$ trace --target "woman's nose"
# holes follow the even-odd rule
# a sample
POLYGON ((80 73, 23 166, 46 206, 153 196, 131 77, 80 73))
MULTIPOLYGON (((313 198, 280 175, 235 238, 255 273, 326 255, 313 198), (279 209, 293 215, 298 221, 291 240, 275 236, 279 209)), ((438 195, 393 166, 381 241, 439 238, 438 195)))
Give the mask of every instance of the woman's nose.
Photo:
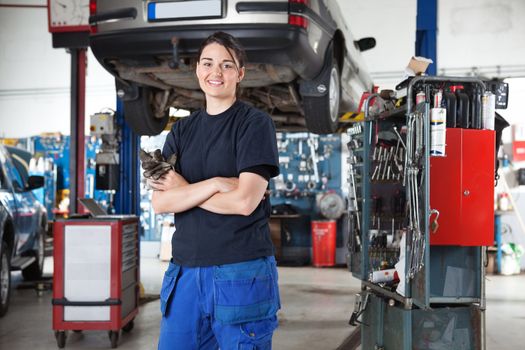
POLYGON ((213 72, 218 75, 221 76, 222 76, 222 69, 220 65, 215 65, 213 69, 213 72))

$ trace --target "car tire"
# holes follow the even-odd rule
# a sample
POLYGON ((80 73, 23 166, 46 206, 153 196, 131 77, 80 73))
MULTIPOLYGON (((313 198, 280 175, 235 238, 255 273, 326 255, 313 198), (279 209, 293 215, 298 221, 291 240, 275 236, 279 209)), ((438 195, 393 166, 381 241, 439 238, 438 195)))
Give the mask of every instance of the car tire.
POLYGON ((32 281, 41 279, 43 273, 43 269, 45 256, 45 234, 46 232, 44 228, 41 228, 38 233, 38 238, 37 236, 38 244, 37 250, 32 252, 33 256, 37 259, 27 267, 22 270, 22 274, 23 278, 27 281, 32 281))
POLYGON ((124 118, 131 129, 137 134, 150 136, 157 135, 165 129, 169 118, 169 112, 166 110, 161 118, 155 117, 152 101, 154 97, 154 92, 152 88, 148 87, 138 87, 138 96, 136 99, 123 102, 124 118))
POLYGON ((10 268, 11 270, 10 261, 10 256, 9 249, 4 241, 0 249, 0 317, 2 317, 7 313, 9 304, 11 284, 11 277, 10 268))
POLYGON ((303 96, 303 107, 307 129, 311 132, 318 134, 329 134, 335 132, 338 126, 339 112, 339 106, 341 98, 341 87, 339 66, 333 55, 333 51, 331 49, 325 62, 325 66, 319 76, 315 80, 315 88, 318 92, 318 96, 312 95, 303 96))

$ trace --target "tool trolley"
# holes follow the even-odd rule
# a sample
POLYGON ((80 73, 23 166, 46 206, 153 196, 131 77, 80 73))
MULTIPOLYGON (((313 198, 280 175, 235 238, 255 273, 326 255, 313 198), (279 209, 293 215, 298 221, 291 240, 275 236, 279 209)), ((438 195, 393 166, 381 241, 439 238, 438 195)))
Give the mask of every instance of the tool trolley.
POLYGON ((112 348, 117 348, 120 330, 127 332, 131 331, 134 325, 134 319, 138 312, 139 298, 139 251, 138 216, 99 216, 94 218, 59 220, 54 224, 54 252, 53 305, 53 328, 59 349, 65 347, 67 331, 100 330, 107 330, 112 348))
POLYGON ((406 97, 397 100, 388 94, 372 94, 365 100, 365 121, 349 128, 349 213, 350 223, 348 265, 353 275, 362 280, 362 292, 356 296, 355 310, 349 322, 354 325, 361 325, 361 349, 484 349, 485 272, 484 268, 485 246, 493 244, 494 212, 495 144, 494 120, 495 96, 487 91, 483 82, 474 78, 415 77, 406 85, 406 97))

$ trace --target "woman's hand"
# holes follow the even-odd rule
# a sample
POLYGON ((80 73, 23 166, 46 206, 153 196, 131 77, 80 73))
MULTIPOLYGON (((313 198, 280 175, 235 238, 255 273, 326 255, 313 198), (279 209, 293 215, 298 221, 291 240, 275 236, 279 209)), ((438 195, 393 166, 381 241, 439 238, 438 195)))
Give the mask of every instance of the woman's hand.
POLYGON ((164 175, 164 176, 157 180, 147 179, 147 183, 149 187, 155 191, 165 191, 170 189, 188 185, 188 183, 181 175, 174 171, 171 170, 164 175))
POLYGON ((236 189, 237 188, 239 183, 239 179, 235 177, 230 178, 220 177, 216 177, 214 178, 216 187, 218 192, 223 193, 229 192, 236 189))

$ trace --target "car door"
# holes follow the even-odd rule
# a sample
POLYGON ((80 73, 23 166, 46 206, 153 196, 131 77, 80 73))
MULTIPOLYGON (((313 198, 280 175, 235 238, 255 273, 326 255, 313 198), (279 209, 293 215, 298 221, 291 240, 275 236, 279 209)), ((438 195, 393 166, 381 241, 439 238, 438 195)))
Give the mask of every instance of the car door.
POLYGON ((5 153, 6 157, 3 163, 5 173, 10 186, 10 191, 12 195, 12 202, 10 206, 12 213, 15 229, 17 233, 15 245, 17 255, 20 251, 25 249, 24 245, 28 240, 32 241, 32 236, 36 231, 36 223, 38 222, 37 211, 34 205, 35 201, 31 192, 24 189, 25 185, 23 177, 17 169, 7 151, 5 153))
MULTIPOLYGON (((5 165, 7 160, 7 153, 0 145, 0 199, 2 215, 9 217, 11 217, 14 222, 17 215, 17 207, 15 198, 8 172, 5 165)), ((16 247, 18 243, 18 236, 16 233, 16 223, 15 225, 14 246, 16 247)))

